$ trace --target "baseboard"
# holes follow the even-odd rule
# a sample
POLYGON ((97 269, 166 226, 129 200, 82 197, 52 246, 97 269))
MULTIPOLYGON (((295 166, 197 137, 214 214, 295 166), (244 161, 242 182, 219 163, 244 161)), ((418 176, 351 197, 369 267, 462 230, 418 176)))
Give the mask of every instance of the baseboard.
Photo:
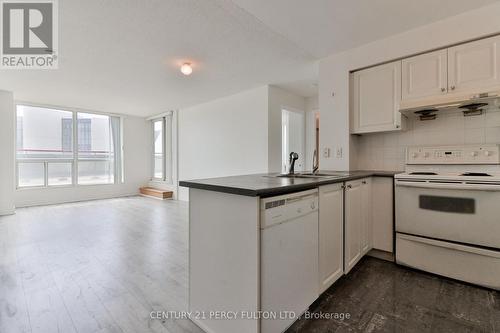
POLYGON ((390 252, 385 251, 376 249, 372 249, 366 254, 369 256, 384 260, 393 262, 395 261, 394 254, 390 252))
POLYGON ((19 208, 35 207, 42 206, 47 206, 65 204, 84 202, 100 200, 105 200, 119 198, 139 196, 139 193, 135 192, 127 193, 116 195, 108 195, 92 197, 83 198, 79 199, 61 200, 55 201, 43 202, 37 201, 39 202, 24 203, 16 206, 19 208))

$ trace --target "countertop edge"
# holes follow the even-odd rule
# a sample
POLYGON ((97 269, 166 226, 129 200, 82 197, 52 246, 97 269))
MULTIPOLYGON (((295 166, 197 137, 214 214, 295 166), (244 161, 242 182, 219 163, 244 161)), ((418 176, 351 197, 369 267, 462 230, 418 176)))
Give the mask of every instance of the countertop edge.
POLYGON ((191 181, 179 181, 179 186, 184 187, 197 189, 224 193, 238 195, 253 197, 268 197, 286 194, 304 190, 312 189, 320 186, 344 182, 369 177, 385 177, 392 178, 402 171, 393 171, 359 170, 355 174, 340 178, 317 180, 316 182, 305 184, 296 184, 280 187, 264 189, 259 189, 255 190, 251 189, 229 186, 210 184, 203 183, 195 180, 191 181))

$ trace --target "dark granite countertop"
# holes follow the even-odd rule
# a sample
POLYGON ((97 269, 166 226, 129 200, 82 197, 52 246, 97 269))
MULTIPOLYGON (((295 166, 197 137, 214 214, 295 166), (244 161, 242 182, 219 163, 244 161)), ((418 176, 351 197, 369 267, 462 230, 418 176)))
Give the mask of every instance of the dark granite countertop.
POLYGON ((276 177, 277 173, 244 175, 185 181, 180 181, 179 185, 183 187, 193 188, 213 191, 233 194, 247 196, 253 196, 266 197, 285 194, 314 188, 319 186, 353 180, 372 176, 387 177, 392 177, 402 171, 387 171, 361 170, 359 171, 319 171, 319 173, 344 173, 348 175, 335 178, 292 178, 276 177))

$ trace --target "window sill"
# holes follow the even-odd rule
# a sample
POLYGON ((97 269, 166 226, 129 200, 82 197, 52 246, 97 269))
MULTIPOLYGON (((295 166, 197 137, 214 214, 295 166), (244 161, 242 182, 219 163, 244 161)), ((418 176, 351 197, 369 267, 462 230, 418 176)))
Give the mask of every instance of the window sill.
POLYGON ((124 183, 119 182, 121 183, 100 184, 86 184, 70 185, 50 186, 42 186, 22 187, 17 187, 16 189, 17 191, 38 190, 44 190, 61 189, 80 188, 78 187, 86 188, 84 187, 103 186, 111 186, 120 185, 124 183))

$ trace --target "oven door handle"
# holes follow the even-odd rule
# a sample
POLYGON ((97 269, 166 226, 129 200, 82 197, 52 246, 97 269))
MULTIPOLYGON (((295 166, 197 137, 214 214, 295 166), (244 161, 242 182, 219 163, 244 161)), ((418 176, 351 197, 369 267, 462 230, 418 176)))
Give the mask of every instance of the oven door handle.
POLYGON ((416 188, 439 189, 462 190, 490 191, 500 191, 500 184, 496 183, 488 184, 483 183, 479 184, 475 183, 441 183, 435 182, 431 183, 427 182, 420 182, 408 181, 396 180, 396 186, 412 187, 416 188))

